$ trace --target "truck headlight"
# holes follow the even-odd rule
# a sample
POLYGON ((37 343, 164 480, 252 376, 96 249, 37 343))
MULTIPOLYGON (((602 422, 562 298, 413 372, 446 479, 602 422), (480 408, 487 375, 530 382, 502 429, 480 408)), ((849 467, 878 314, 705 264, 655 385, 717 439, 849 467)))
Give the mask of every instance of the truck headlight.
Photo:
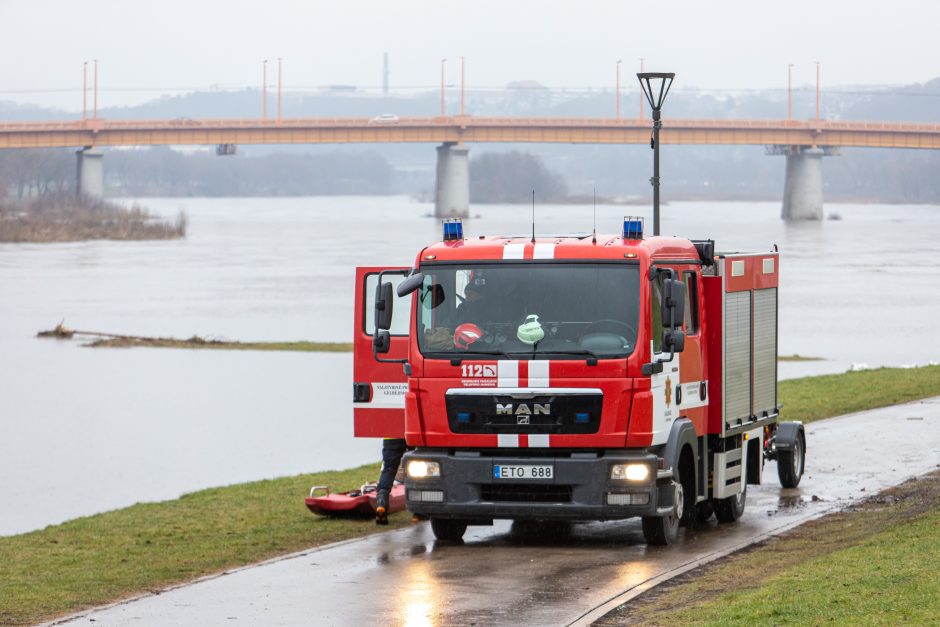
POLYGON ((407 463, 406 473, 410 478, 419 479, 435 477, 440 477, 440 467, 439 462, 419 460, 412 460, 407 463))
POLYGON ((610 478, 613 480, 624 480, 634 482, 646 482, 650 476, 650 468, 648 464, 640 463, 631 463, 629 464, 616 464, 611 467, 611 473, 610 478))

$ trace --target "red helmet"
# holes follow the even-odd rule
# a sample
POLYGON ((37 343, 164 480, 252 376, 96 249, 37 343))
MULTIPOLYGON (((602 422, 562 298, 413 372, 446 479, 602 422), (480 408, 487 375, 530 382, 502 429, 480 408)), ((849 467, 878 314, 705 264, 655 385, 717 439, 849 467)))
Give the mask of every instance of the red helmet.
POLYGON ((469 349, 470 345, 482 338, 484 332, 478 326, 472 323, 464 323, 457 327, 454 334, 454 343, 456 347, 461 350, 465 350, 469 349))

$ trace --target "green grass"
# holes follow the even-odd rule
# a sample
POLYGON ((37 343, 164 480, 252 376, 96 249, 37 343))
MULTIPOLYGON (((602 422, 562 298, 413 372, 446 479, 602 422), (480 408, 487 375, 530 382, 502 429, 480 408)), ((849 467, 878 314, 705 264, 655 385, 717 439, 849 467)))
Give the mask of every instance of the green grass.
POLYGON ((929 475, 898 485, 852 508, 814 520, 766 542, 682 576, 609 613, 597 622, 598 627, 614 627, 625 624, 651 625, 718 624, 726 625, 779 624, 940 624, 940 579, 935 575, 940 553, 940 471, 929 475))
POLYGON ((781 381, 779 385, 779 399, 782 404, 781 419, 809 422, 844 414, 902 403, 940 395, 940 366, 927 366, 916 368, 886 368, 781 381))
MULTIPOLYGON (((192 493, 172 501, 144 504, 74 520, 31 533, 0 538, 0 624, 27 624, 215 572, 326 543, 362 536, 379 530, 372 520, 328 519, 311 514, 302 502, 312 485, 331 485, 335 490, 352 489, 378 477, 379 465, 370 465, 350 470, 311 474, 210 489, 192 493)), ((410 524, 410 516, 404 513, 391 516, 391 529, 410 524)))
MULTIPOLYGON (((337 489, 351 489, 378 477, 378 464, 350 470, 288 477, 199 491, 168 502, 144 504, 75 520, 27 534, 0 538, 0 624, 32 623, 182 581, 313 546, 376 532, 373 522, 319 518, 307 512, 302 500, 313 484, 328 484, 337 489)), ((884 369, 780 382, 783 419, 816 420, 830 416, 940 395, 940 366, 914 369, 884 369)), ((392 516, 393 527, 409 524, 407 514, 392 516)))
POLYGON ((858 625, 862 624, 879 625, 905 623, 932 625, 940 624, 940 578, 937 571, 940 557, 940 509, 931 514, 877 534, 856 546, 798 564, 767 580, 760 588, 742 593, 722 595, 709 604, 677 613, 666 620, 666 624, 739 624, 744 625, 789 623, 802 625, 835 623, 858 625))

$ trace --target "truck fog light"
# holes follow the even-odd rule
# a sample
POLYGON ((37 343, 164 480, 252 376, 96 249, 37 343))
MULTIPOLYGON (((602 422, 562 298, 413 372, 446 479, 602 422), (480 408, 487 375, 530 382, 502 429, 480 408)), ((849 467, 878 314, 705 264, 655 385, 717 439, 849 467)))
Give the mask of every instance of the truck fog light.
POLYGON ((411 478, 418 479, 434 477, 440 477, 440 467, 439 462, 419 460, 410 460, 407 466, 407 475, 411 478))
POLYGON ((438 503, 444 503, 444 498, 443 491, 433 490, 407 490, 407 500, 413 502, 438 503))
POLYGON ((649 494, 645 493, 629 493, 627 494, 607 493, 607 505, 647 505, 649 502, 649 494))
POLYGON ((611 473, 610 478, 613 480, 624 480, 634 482, 642 482, 647 481, 650 475, 650 470, 648 464, 638 463, 633 463, 629 464, 616 464, 611 467, 611 473))

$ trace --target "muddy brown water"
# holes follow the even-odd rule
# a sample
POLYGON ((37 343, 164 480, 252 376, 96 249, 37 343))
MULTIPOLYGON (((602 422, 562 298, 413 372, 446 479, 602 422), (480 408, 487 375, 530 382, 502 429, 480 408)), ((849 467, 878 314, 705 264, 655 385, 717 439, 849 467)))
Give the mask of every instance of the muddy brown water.
MULTIPOLYGON (((0 534, 18 533, 74 517, 146 501, 165 499, 199 488, 315 470, 351 466, 379 459, 379 442, 351 438, 350 355, 131 349, 97 350, 79 348, 77 343, 33 338, 65 318, 67 327, 136 335, 223 338, 252 341, 297 340, 350 341, 353 266, 384 263, 409 265, 420 247, 439 237, 439 222, 427 217, 431 205, 397 198, 141 199, 140 204, 171 218, 183 209, 189 216, 189 237, 179 241, 0 245, 0 477, 0 534)), ((781 377, 845 370, 854 362, 897 365, 940 360, 939 290, 934 289, 940 257, 940 206, 832 205, 843 220, 789 226, 778 220, 778 203, 672 203, 663 209, 663 232, 716 239, 719 250, 769 249, 775 242, 781 248, 780 353, 822 356, 827 361, 780 363, 781 377)), ((531 228, 529 206, 481 206, 466 226, 467 235, 528 233, 531 228)), ((536 232, 591 231, 590 206, 539 206, 536 213, 536 232)), ((616 233, 625 214, 649 214, 643 207, 597 207, 598 230, 616 233)))

